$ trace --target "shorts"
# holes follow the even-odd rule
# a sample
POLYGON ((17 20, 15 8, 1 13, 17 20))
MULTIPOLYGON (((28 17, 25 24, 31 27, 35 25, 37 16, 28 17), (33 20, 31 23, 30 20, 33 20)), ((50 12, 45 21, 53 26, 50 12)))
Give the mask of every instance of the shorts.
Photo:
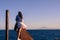
POLYGON ((17 25, 18 28, 21 28, 21 22, 18 22, 17 25))

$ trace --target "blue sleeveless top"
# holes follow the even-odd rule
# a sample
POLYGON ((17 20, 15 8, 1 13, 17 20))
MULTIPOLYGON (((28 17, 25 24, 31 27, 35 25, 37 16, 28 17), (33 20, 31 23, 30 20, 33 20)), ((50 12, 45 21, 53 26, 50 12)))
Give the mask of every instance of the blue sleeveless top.
POLYGON ((22 20, 17 14, 16 19, 17 22, 22 22, 22 20))
POLYGON ((20 22, 22 22, 22 20, 17 14, 16 19, 17 23, 17 27, 20 28, 21 26, 20 22))

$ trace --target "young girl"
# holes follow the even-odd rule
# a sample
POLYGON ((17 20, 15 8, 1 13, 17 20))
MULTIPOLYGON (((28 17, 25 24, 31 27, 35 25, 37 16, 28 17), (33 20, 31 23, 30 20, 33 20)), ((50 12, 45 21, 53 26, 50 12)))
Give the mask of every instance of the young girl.
POLYGON ((18 35, 17 34, 18 38, 22 37, 20 35, 22 27, 24 29, 26 29, 26 26, 23 21, 23 16, 21 12, 19 11, 17 16, 16 17, 16 24, 15 24, 17 33, 18 35))

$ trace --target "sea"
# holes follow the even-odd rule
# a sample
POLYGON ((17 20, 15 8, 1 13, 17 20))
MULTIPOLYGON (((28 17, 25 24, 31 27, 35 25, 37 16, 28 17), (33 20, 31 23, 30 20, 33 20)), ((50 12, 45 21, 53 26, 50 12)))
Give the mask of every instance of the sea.
MULTIPOLYGON (((44 29, 46 30, 42 29, 44 30, 36 29, 38 30, 27 30, 33 38, 35 40, 60 40, 60 29, 54 30, 56 29, 52 30, 54 29, 50 30, 44 29)), ((9 30, 9 34, 8 37, 9 35, 8 39, 11 40, 17 40, 17 33, 13 30, 9 30)), ((6 35, 6 31, 4 30, 0 30, 0 40, 5 40, 6 36, 5 33, 6 35)))

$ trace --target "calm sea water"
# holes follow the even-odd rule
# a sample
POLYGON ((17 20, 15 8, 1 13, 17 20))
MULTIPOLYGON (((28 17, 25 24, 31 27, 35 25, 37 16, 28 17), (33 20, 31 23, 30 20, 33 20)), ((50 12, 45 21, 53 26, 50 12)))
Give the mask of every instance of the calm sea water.
MULTIPOLYGON (((36 40, 55 40, 56 38, 60 38, 60 30, 27 30, 30 34, 31 36, 32 34, 33 39, 36 40)), ((17 33, 13 30, 9 30, 9 40, 17 40, 17 33)), ((0 30, 0 40, 5 40, 5 30, 0 30)))

